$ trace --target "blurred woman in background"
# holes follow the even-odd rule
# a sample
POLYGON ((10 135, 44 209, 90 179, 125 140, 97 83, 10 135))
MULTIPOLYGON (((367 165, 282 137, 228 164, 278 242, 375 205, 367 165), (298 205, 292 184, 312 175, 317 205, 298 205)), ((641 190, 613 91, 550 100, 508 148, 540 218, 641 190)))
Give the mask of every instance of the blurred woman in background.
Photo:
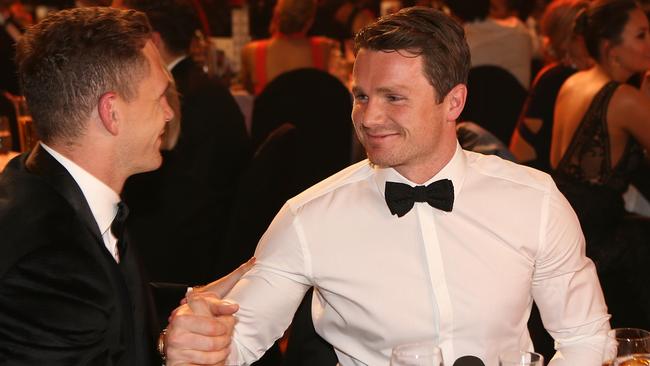
POLYGON ((548 172, 550 168, 549 160, 554 107, 558 92, 566 79, 580 69, 585 69, 591 67, 593 63, 586 50, 582 36, 573 32, 577 15, 588 6, 589 0, 555 0, 547 8, 542 17, 541 24, 544 45, 543 50, 547 65, 539 72, 534 81, 510 142, 510 150, 520 163, 548 172))
POLYGON ((317 0, 279 0, 275 7, 270 27, 271 38, 252 42, 246 45, 242 51, 242 66, 240 78, 245 89, 254 94, 259 94, 266 84, 280 74, 295 69, 309 67, 328 71, 338 50, 336 42, 324 37, 308 37, 307 32, 311 26, 315 15, 317 4, 317 0))
POLYGON ((630 326, 650 329, 650 288, 647 284, 647 267, 650 256, 650 219, 628 213, 624 207, 622 195, 628 187, 632 175, 644 159, 644 151, 650 148, 650 61, 650 37, 648 19, 635 0, 594 0, 576 22, 576 31, 583 36, 588 51, 596 64, 590 69, 576 73, 563 84, 556 101, 550 160, 556 182, 577 213, 587 241, 587 253, 596 263, 612 318, 612 327, 630 326), (645 73, 640 90, 625 83, 634 73, 645 73))

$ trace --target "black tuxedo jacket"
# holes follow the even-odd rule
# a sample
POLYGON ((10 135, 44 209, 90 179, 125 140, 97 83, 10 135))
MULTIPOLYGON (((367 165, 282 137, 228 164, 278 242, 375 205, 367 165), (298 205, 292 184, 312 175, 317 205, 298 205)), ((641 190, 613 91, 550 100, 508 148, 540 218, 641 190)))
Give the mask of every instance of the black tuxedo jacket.
POLYGON ((130 209, 130 216, 127 224, 133 241, 137 244, 144 265, 152 281, 194 284, 203 284, 215 279, 214 263, 221 250, 221 241, 240 172, 250 158, 250 148, 242 113, 228 89, 215 79, 210 79, 191 59, 187 58, 176 65, 172 71, 181 99, 181 131, 177 146, 172 151, 163 151, 163 164, 158 170, 133 176, 127 180, 123 196, 130 209))
POLYGON ((11 161, 0 177, 0 365, 149 365, 155 362, 153 339, 156 334, 147 288, 142 278, 133 248, 128 247, 118 264, 105 248, 99 229, 79 187, 63 166, 37 144, 29 156, 25 154, 11 161))

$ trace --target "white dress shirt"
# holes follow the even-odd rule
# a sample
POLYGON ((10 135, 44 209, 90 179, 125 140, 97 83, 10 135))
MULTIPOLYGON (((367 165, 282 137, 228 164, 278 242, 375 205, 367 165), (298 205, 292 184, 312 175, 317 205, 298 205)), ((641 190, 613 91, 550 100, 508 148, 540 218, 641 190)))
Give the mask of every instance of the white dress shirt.
POLYGON ((560 353, 552 365, 597 366, 602 360, 609 317, 593 264, 585 255, 585 243, 576 215, 547 174, 493 157, 465 151, 458 147, 453 159, 425 185, 445 177, 453 181, 455 200, 452 213, 437 210, 425 203, 416 203, 412 210, 401 218, 391 215, 384 199, 385 181, 395 181, 415 185, 391 168, 377 168, 364 161, 345 169, 288 201, 278 214, 261 240, 256 251, 256 264, 226 297, 240 304, 228 364, 249 364, 256 359, 282 335, 309 285, 315 287, 312 314, 316 331, 334 347, 341 365, 388 365, 392 346, 426 340, 438 341, 447 365, 464 355, 476 355, 488 366, 497 365, 499 352, 511 349, 533 350, 527 324, 533 300, 538 304, 546 327, 555 339, 560 353))
POLYGON ((90 208, 98 227, 105 245, 110 254, 119 262, 119 254, 117 248, 117 239, 112 233, 110 229, 113 220, 117 214, 117 205, 120 200, 119 195, 104 183, 73 162, 42 142, 40 142, 41 146, 61 164, 68 172, 79 186, 90 208))

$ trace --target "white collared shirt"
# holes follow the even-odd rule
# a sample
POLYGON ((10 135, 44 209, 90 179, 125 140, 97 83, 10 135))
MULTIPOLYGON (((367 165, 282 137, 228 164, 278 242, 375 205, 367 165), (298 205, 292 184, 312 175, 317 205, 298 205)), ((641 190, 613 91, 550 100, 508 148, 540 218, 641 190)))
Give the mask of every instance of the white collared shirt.
POLYGON ((119 255, 117 249, 117 240, 110 230, 111 225, 117 213, 117 205, 120 201, 119 195, 104 183, 73 162, 42 142, 40 142, 41 146, 61 164, 69 173, 80 188, 90 208, 98 227, 105 245, 110 254, 119 262, 119 255))
POLYGON ((593 263, 585 255, 585 243, 576 215, 548 175, 497 158, 464 151, 459 146, 452 160, 426 184, 446 177, 454 183, 455 200, 452 213, 437 210, 425 203, 416 203, 411 211, 401 218, 391 215, 384 199, 385 181, 396 181, 414 185, 391 168, 377 168, 364 161, 347 168, 288 201, 278 214, 261 240, 255 253, 256 263, 226 298, 240 304, 228 364, 248 364, 257 358, 283 334, 306 290, 313 285, 316 289, 312 306, 312 314, 316 331, 334 347, 341 365, 388 365, 392 346, 431 339, 440 343, 446 365, 465 355, 478 356, 487 366, 496 366, 499 353, 505 350, 534 348, 527 330, 527 322, 534 298, 564 360, 556 359, 552 365, 600 365, 609 319, 593 263))

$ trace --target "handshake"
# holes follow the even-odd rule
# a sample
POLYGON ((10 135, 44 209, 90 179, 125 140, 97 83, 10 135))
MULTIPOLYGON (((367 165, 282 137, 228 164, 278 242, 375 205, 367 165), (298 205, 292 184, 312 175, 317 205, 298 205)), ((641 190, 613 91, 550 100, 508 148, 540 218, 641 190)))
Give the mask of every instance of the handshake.
POLYGON ((180 306, 172 312, 169 318, 169 326, 161 333, 158 344, 158 350, 164 358, 166 366, 191 365, 224 365, 230 351, 230 346, 235 321, 234 314, 239 309, 238 305, 222 299, 234 286, 237 282, 255 263, 254 257, 228 275, 207 285, 190 290, 182 301, 180 306))

